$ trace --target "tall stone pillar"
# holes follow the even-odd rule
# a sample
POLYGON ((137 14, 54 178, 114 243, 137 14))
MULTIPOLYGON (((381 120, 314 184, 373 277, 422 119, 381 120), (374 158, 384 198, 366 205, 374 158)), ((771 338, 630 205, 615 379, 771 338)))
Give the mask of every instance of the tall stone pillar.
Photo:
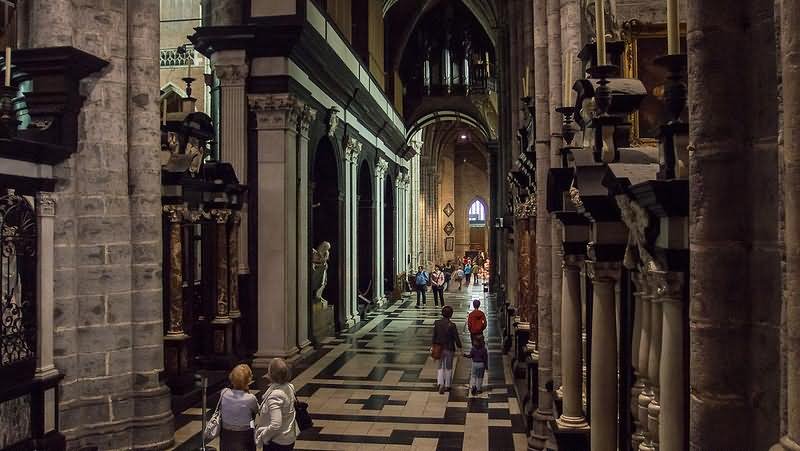
MULTIPOLYGON (((220 114, 219 125, 219 133, 220 141, 219 146, 221 159, 231 164, 240 183, 247 185, 247 110, 246 81, 249 69, 244 50, 224 50, 215 52, 211 57, 214 74, 219 81, 220 114)), ((244 226, 238 233, 238 273, 243 274, 249 273, 248 244, 248 227, 244 226)), ((243 224, 248 225, 248 210, 246 202, 242 207, 241 218, 243 224)))
POLYGON ((644 377, 640 364, 640 345, 642 334, 642 327, 643 319, 642 310, 644 289, 644 282, 642 274, 639 272, 631 271, 631 277, 634 287, 633 297, 634 299, 634 319, 632 339, 631 357, 635 380, 634 384, 631 391, 631 410, 633 418, 634 430, 632 437, 632 448, 638 450, 639 445, 644 441, 645 437, 642 423, 639 417, 639 397, 644 389, 644 377))
POLYGON ((311 294, 309 290, 309 275, 311 248, 308 231, 310 227, 308 219, 310 210, 309 201, 310 197, 309 188, 310 184, 309 175, 309 127, 316 118, 316 111, 306 105, 303 109, 298 124, 297 175, 297 209, 296 213, 297 235, 297 324, 297 340, 299 351, 311 350, 309 336, 309 326, 311 294))
POLYGON ((258 250, 257 288, 259 320, 258 347, 253 364, 259 367, 265 367, 273 357, 289 358, 298 353, 297 332, 297 303, 308 301, 298 299, 298 241, 300 232, 297 223, 300 205, 298 197, 299 161, 297 130, 305 105, 291 94, 252 95, 248 98, 250 110, 256 115, 255 131, 257 142, 257 172, 258 250))
POLYGON ((591 344, 590 401, 591 424, 590 441, 592 451, 605 451, 617 449, 617 414, 618 410, 617 383, 617 341, 615 295, 615 288, 620 276, 620 264, 615 262, 588 261, 587 264, 593 287, 591 344))
POLYGON ((797 60, 797 56, 800 52, 800 40, 797 35, 800 28, 800 9, 795 1, 781 0, 781 48, 783 83, 783 113, 784 163, 785 169, 783 182, 785 215, 786 275, 785 318, 786 322, 785 341, 787 420, 786 435, 779 441, 785 451, 800 451, 800 120, 800 65, 797 60))
POLYGON ((384 271, 385 260, 384 249, 385 232, 384 228, 385 202, 384 196, 385 192, 384 187, 385 179, 388 168, 388 163, 384 158, 380 158, 376 164, 375 175, 375 186, 374 197, 375 201, 374 248, 373 254, 375 259, 374 265, 375 293, 374 299, 380 306, 385 302, 384 271))
POLYGON ((581 329, 581 312, 580 279, 582 260, 579 256, 565 254, 563 266, 563 281, 561 319, 561 348, 562 352, 561 359, 563 383, 563 414, 557 419, 558 429, 569 430, 584 430, 589 427, 583 412, 582 400, 581 329))
POLYGON ((73 46, 73 13, 76 9, 71 0, 36 0, 32 1, 28 0, 29 16, 29 21, 26 28, 28 30, 27 37, 28 42, 22 44, 34 48, 57 46, 73 46))
MULTIPOLYGON (((778 76, 774 1, 750 0, 693 0, 688 2, 687 17, 689 143, 689 174, 690 304, 689 308, 691 396, 689 402, 690 450, 745 449, 768 449, 781 434, 778 418, 780 409, 780 347, 782 283, 782 244, 779 234, 780 211, 777 92, 778 76), (726 113, 745 105, 747 113, 737 122, 725 118, 726 113), (737 352, 735 358, 729 358, 732 350, 758 349, 754 352, 737 352)), ((793 239, 793 230, 787 213, 786 230, 787 244, 793 239)), ((781 29, 788 39, 795 40, 796 28, 781 29)), ((786 192, 786 212, 791 209, 794 193, 786 192)), ((783 122, 791 128, 798 118, 786 115, 783 122)), ((793 86, 791 78, 782 83, 791 96, 793 86)), ((787 52, 791 71, 797 55, 787 52)), ((794 5, 780 16, 796 13, 794 5)), ((788 289, 795 286, 787 272, 788 289)), ((785 174, 792 175, 795 168, 788 167, 785 174)), ((793 248, 786 247, 787 259, 793 248)))
POLYGON ((652 384, 650 378, 649 363, 650 343, 652 335, 652 331, 651 327, 652 321, 651 308, 653 293, 652 285, 648 278, 648 274, 642 274, 639 280, 642 285, 640 289, 640 302, 636 304, 641 309, 640 318, 640 328, 638 348, 638 353, 635 357, 637 362, 636 367, 640 376, 641 388, 637 400, 637 409, 635 410, 639 425, 641 429, 641 436, 638 449, 642 449, 643 444, 648 440, 649 433, 648 428, 648 407, 654 396, 652 384))
POLYGON ((354 138, 348 137, 345 143, 346 177, 346 237, 348 270, 346 284, 347 288, 344 306, 344 321, 348 327, 357 323, 357 291, 358 287, 357 280, 358 271, 357 256, 357 232, 358 216, 357 183, 359 157, 362 149, 362 144, 354 138))

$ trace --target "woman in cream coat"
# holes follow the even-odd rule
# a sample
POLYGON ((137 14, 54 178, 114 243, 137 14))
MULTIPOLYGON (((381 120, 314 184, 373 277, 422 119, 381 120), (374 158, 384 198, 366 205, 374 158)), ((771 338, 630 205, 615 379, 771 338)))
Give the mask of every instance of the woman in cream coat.
POLYGON ((298 431, 295 416, 295 391, 293 385, 289 383, 289 367, 283 359, 277 358, 271 360, 267 375, 272 382, 263 396, 255 429, 255 439, 257 447, 263 446, 264 451, 286 451, 293 450, 298 431))

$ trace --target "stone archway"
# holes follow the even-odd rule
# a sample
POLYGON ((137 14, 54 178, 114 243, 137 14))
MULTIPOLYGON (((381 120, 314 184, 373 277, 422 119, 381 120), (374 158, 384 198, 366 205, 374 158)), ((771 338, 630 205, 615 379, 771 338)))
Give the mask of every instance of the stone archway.
POLYGON ((341 212, 343 211, 343 197, 340 192, 336 149, 328 138, 323 138, 316 149, 312 169, 311 245, 317 250, 324 241, 330 243, 325 280, 325 287, 322 291, 321 296, 333 310, 327 312, 315 297, 315 292, 322 281, 322 273, 316 273, 312 265, 310 276, 311 283, 309 300, 310 334, 315 340, 334 335, 333 325, 340 330, 342 326, 337 317, 344 308, 342 304, 344 272, 343 258, 345 242, 342 238, 343 225, 341 212))

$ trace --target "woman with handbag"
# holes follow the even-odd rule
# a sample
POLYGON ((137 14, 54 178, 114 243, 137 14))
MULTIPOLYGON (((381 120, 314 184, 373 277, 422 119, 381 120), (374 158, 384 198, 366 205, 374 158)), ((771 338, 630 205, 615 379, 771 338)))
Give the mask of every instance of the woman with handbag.
POLYGON ((251 451, 256 450, 251 422, 253 421, 258 410, 258 402, 256 397, 249 392, 249 387, 252 382, 252 371, 248 365, 242 364, 233 368, 229 375, 229 379, 232 387, 231 389, 224 389, 221 393, 218 407, 221 425, 220 436, 220 451, 251 451))
POLYGON ((456 325, 450 320, 453 314, 453 310, 451 306, 443 306, 441 313, 443 318, 436 320, 434 324, 431 352, 433 358, 439 360, 437 375, 437 381, 440 395, 450 390, 453 370, 453 358, 455 354, 456 347, 462 348, 462 344, 460 338, 456 325))
POLYGON ((296 422, 298 418, 295 407, 296 399, 294 387, 289 382, 290 378, 288 365, 283 359, 275 358, 270 361, 267 376, 271 382, 263 397, 256 423, 255 436, 255 442, 263 446, 263 451, 286 451, 293 450, 298 432, 296 422))

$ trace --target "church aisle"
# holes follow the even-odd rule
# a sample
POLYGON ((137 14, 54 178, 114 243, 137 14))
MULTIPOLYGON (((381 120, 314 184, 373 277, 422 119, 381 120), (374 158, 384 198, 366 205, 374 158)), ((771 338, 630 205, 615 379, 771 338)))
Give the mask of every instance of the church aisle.
MULTIPOLYGON (((455 309, 453 320, 461 330, 465 351, 469 351, 469 336, 462 330, 473 299, 480 299, 489 324, 486 332, 490 358, 483 394, 470 396, 467 387, 471 360, 458 356, 451 392, 440 395, 436 388, 436 362, 429 357, 429 349, 433 322, 440 317, 440 308, 433 307, 430 295, 425 309, 414 309, 415 297, 405 297, 382 311, 369 314, 360 325, 326 344, 318 351, 320 357, 293 380, 301 400, 307 401, 314 420, 314 427, 300 435, 295 450, 480 450, 507 451, 527 449, 524 424, 501 350, 501 339, 496 317, 493 296, 486 296, 478 286, 468 291, 445 294, 445 301, 455 309)), ((190 449, 199 445, 199 417, 177 429, 176 441, 188 440, 176 449, 190 449)))

